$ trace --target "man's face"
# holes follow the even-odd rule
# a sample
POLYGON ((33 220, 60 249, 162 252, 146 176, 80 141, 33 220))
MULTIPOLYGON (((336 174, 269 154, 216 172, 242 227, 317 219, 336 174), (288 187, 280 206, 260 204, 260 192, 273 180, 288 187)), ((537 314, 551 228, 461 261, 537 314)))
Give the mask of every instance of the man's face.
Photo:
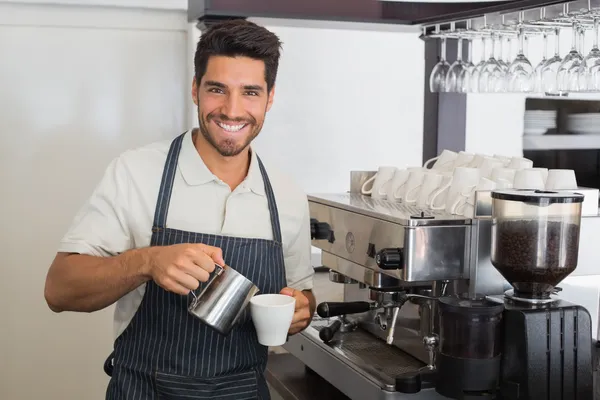
POLYGON ((273 100, 274 88, 268 93, 265 78, 265 66, 263 61, 244 57, 211 56, 208 61, 206 71, 198 86, 194 79, 192 91, 193 102, 198 106, 199 123, 200 131, 205 139, 223 156, 234 156, 242 152, 259 133, 262 128, 266 113, 271 107, 273 100))

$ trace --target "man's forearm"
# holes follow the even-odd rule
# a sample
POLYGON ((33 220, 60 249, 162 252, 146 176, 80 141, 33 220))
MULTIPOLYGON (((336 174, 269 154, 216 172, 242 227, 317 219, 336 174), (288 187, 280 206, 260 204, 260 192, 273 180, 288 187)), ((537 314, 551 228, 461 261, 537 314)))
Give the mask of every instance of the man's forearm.
POLYGON ((58 253, 48 272, 45 289, 45 297, 50 309, 56 312, 68 311, 89 312, 97 311, 109 306, 125 295, 150 279, 147 269, 149 264, 147 249, 139 249, 126 252, 114 257, 99 257, 77 254, 58 253))

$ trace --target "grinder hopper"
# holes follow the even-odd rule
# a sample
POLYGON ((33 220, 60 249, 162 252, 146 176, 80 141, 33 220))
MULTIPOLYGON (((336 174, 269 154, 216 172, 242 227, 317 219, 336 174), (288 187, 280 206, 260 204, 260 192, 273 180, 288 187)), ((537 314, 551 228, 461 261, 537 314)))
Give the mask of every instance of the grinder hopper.
POLYGON ((583 195, 571 192, 530 190, 502 190, 492 192, 492 231, 491 260, 493 265, 513 287, 515 297, 530 299, 548 299, 559 283, 576 269, 578 260, 579 241, 583 195))

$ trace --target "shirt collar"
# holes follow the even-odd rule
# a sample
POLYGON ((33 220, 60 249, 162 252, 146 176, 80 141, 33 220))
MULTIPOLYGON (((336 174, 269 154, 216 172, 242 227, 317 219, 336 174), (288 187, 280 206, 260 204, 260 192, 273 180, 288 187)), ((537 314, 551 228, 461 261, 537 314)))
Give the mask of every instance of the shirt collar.
MULTIPOLYGON (((206 184, 210 182, 220 182, 219 178, 214 175, 207 167, 194 146, 191 129, 185 135, 182 144, 178 162, 179 168, 186 183, 191 186, 206 184)), ((240 185, 259 195, 265 195, 264 183, 258 162, 258 157, 255 151, 251 149, 250 154, 251 159, 248 173, 244 181, 240 185)))

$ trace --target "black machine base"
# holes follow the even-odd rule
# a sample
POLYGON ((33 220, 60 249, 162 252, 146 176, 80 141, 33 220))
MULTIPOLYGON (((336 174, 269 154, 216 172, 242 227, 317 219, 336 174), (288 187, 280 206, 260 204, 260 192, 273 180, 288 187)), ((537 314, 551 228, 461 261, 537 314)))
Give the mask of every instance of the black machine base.
POLYGON ((436 392, 451 399, 463 400, 478 399, 495 399, 499 382, 501 356, 487 359, 471 359, 450 357, 444 354, 438 354, 437 364, 438 376, 436 387, 436 392))
POLYGON ((502 359, 500 383, 500 398, 504 400, 593 400, 593 346, 591 332, 591 318, 586 308, 560 300, 548 305, 534 306, 509 301, 505 302, 502 359))

